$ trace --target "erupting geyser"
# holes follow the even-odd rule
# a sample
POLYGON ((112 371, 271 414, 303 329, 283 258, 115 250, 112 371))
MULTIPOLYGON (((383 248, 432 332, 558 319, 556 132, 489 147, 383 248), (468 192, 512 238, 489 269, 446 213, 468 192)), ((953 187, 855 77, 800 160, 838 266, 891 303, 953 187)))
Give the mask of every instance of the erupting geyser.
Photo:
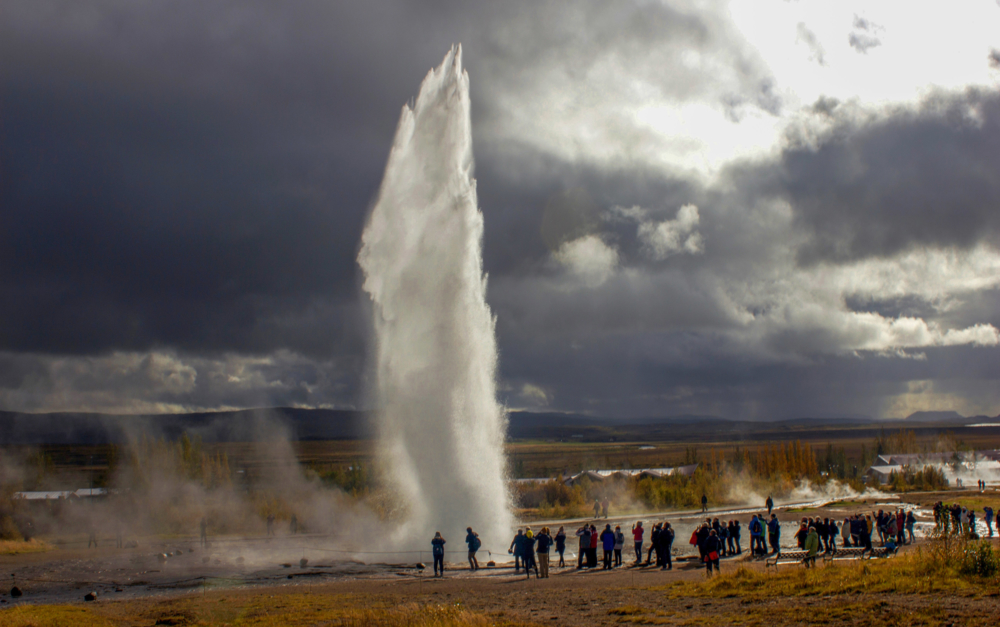
POLYGON ((377 199, 365 229, 358 261, 365 274, 363 287, 374 303, 376 387, 381 448, 401 496, 408 499, 409 520, 400 531, 397 542, 428 544, 435 530, 444 532, 450 551, 464 550, 465 527, 471 526, 480 533, 485 547, 506 546, 512 523, 503 448, 506 417, 496 400, 495 379, 497 356, 493 316, 485 300, 486 285, 481 256, 483 217, 478 208, 473 166, 468 75, 462 70, 460 46, 449 51, 441 65, 426 76, 413 106, 404 106, 377 199))

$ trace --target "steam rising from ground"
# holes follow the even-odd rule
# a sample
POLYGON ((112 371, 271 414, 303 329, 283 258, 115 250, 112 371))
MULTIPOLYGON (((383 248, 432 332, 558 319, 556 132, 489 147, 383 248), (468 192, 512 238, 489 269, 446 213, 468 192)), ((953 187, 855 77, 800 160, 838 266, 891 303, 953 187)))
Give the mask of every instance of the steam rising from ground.
POLYGON ((467 525, 479 530, 485 543, 505 541, 511 528, 510 500, 504 478, 503 438, 506 418, 496 401, 495 378, 497 355, 493 316, 485 300, 486 285, 481 258, 483 217, 478 209, 473 167, 468 77, 461 66, 461 47, 451 49, 440 66, 427 74, 413 107, 404 106, 377 200, 364 232, 358 260, 365 275, 364 288, 374 303, 376 388, 383 459, 408 511, 407 522, 397 531, 395 541, 427 543, 437 529, 459 547, 467 525))
MULTIPOLYGON (((785 486, 774 486, 780 490, 770 494, 776 505, 791 503, 801 506, 855 498, 890 498, 887 493, 868 487, 861 493, 846 483, 831 479, 821 484, 804 479, 785 486)), ((763 507, 769 494, 761 490, 759 485, 744 473, 732 476, 729 491, 725 498, 727 502, 752 507, 763 507)))

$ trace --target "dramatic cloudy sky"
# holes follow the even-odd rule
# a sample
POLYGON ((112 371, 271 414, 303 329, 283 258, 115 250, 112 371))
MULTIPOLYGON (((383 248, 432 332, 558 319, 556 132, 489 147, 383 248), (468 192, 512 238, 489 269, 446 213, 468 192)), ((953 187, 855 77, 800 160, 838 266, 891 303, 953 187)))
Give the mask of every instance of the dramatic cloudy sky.
POLYGON ((967 415, 1000 413, 1000 4, 993 0, 938 4, 905 2, 539 1, 92 1, 0 0, 0 410, 86 410, 123 412, 277 405, 364 407, 369 323, 355 260, 368 207, 378 186, 400 110, 453 43, 461 42, 471 81, 478 190, 486 225, 484 259, 501 350, 501 398, 508 406, 626 417, 694 413, 754 418, 861 415, 895 417, 917 410, 953 409, 967 415))

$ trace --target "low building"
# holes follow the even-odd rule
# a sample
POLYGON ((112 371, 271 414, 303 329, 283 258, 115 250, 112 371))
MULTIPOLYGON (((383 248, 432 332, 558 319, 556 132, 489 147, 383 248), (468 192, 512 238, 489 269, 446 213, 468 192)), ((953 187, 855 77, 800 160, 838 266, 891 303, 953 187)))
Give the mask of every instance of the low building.
POLYGON ((608 479, 615 479, 622 480, 635 477, 640 478, 652 477, 659 478, 676 475, 689 476, 693 475, 699 464, 692 464, 684 466, 668 468, 624 469, 596 470, 586 470, 564 479, 567 484, 574 485, 585 477, 592 482, 602 482, 608 479))
POLYGON ((973 485, 980 479, 991 485, 1000 483, 1000 450, 981 450, 979 451, 957 451, 916 454, 884 454, 877 457, 874 464, 868 469, 866 476, 877 478, 882 484, 889 483, 892 474, 908 471, 916 472, 931 467, 941 471, 950 484, 957 486, 966 486, 973 485))

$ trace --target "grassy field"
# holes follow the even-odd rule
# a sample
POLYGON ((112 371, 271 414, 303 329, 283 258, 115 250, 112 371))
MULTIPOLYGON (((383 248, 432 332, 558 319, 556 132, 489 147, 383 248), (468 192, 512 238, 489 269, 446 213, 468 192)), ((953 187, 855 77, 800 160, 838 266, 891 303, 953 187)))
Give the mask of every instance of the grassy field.
POLYGON ((28 541, 18 540, 0 540, 0 555, 15 555, 27 553, 33 553, 44 552, 52 550, 52 545, 42 540, 36 539, 32 539, 28 541))
POLYGON ((273 591, 269 594, 238 592, 214 593, 177 599, 153 599, 85 605, 24 606, 0 612, 0 618, 6 627, 75 627, 84 625, 99 627, 119 627, 145 625, 183 625, 269 627, 328 625, 347 627, 444 627, 479 626, 516 627, 527 624, 469 610, 453 604, 411 602, 400 605, 378 598, 321 593, 273 591))
POLYGON ((0 624, 12 627, 84 626, 129 627, 163 625, 248 626, 310 625, 447 627, 460 625, 509 627, 540 624, 582 627, 607 624, 784 626, 799 625, 931 626, 995 624, 1000 604, 997 575, 981 576, 963 571, 961 554, 966 544, 955 542, 927 543, 896 558, 858 562, 839 562, 808 570, 796 565, 769 572, 759 563, 723 563, 724 573, 707 580, 700 569, 690 567, 668 572, 563 573, 539 582, 513 577, 428 580, 421 588, 415 582, 383 581, 330 583, 309 587, 292 587, 249 590, 211 590, 202 595, 52 606, 24 606, 0 611, 0 624), (340 591, 351 586, 354 592, 340 591))

